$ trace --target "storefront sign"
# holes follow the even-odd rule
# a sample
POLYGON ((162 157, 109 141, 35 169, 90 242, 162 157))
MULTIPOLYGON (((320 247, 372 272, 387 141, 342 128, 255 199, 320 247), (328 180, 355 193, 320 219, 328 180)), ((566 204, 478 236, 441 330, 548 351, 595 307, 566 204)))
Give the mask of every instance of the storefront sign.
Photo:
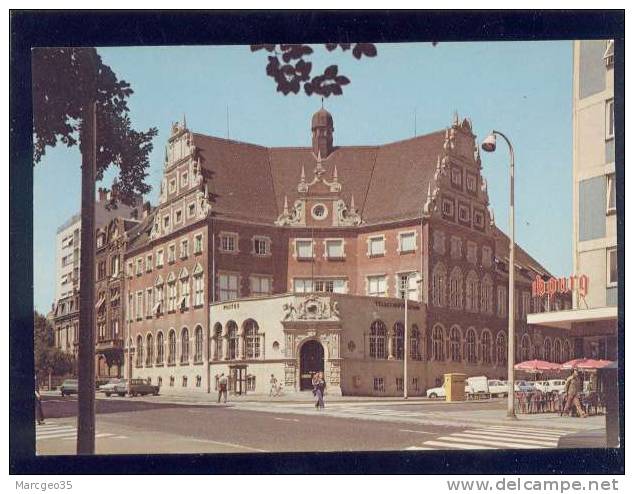
POLYGON ((239 303, 237 302, 232 303, 224 304, 222 307, 223 310, 235 310, 239 309, 239 303))
MULTIPOLYGON (((379 307, 393 308, 404 309, 405 305, 404 302, 393 302, 376 300, 375 303, 376 306, 379 307)), ((420 307, 417 305, 412 305, 417 303, 415 302, 408 302, 408 310, 420 310, 420 307)))
POLYGON ((550 278, 546 282, 541 276, 537 276, 532 283, 532 297, 541 297, 548 294, 550 296, 558 293, 562 294, 577 291, 580 296, 584 298, 587 294, 589 285, 589 279, 587 275, 583 274, 583 275, 556 278, 554 277, 550 278))

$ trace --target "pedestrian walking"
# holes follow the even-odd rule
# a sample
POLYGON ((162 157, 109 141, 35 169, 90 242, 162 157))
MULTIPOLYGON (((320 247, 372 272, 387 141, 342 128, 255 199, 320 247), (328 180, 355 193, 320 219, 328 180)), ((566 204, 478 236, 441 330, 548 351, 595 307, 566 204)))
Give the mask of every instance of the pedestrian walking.
POLYGON ((269 396, 278 396, 279 394, 279 389, 277 384, 278 382, 274 375, 275 374, 271 374, 270 381, 270 389, 269 396))
POLYGON ((324 400, 324 396, 326 384, 322 373, 318 371, 315 375, 313 379, 313 387, 314 385, 313 394, 315 395, 316 399, 315 407, 318 409, 322 409, 325 408, 324 400))
POLYGON ((587 415, 581 406, 579 395, 581 391, 582 385, 577 369, 574 369, 571 374, 566 380, 564 392, 566 395, 566 401, 563 412, 572 415, 572 406, 579 416, 585 418, 587 415))
POLYGON ((225 404, 227 400, 227 394, 228 380, 224 373, 221 373, 218 383, 219 385, 218 402, 219 404, 222 397, 225 404))
POLYGON ((39 383, 36 374, 35 377, 35 413, 38 426, 45 424, 45 419, 43 411, 41 395, 39 389, 39 383))

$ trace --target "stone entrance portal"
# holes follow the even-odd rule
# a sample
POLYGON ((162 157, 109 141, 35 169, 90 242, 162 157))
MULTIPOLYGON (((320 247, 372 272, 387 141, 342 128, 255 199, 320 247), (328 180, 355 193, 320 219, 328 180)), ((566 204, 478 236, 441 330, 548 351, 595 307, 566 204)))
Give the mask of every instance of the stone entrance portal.
POLYGON ((307 390, 312 389, 312 378, 315 373, 320 372, 324 373, 324 349, 321 343, 316 340, 309 340, 304 343, 300 350, 300 390, 307 390))

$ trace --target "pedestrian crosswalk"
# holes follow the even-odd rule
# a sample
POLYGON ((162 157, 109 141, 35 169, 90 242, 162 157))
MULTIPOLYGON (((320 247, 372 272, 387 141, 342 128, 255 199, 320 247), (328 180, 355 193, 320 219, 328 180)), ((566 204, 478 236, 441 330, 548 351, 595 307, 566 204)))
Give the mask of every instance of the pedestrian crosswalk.
MULTIPOLYGON (((75 424, 71 423, 47 423, 36 426, 36 441, 53 440, 75 440, 77 437, 77 429, 75 424)), ((96 431, 95 438, 127 439, 127 436, 110 433, 96 431)))
POLYGON ((560 437, 569 433, 570 431, 550 429, 540 429, 528 427, 515 427, 499 425, 501 426, 489 426, 467 429, 441 436, 422 442, 422 444, 408 447, 407 450, 429 450, 460 449, 465 450, 488 449, 529 449, 556 448, 560 437))

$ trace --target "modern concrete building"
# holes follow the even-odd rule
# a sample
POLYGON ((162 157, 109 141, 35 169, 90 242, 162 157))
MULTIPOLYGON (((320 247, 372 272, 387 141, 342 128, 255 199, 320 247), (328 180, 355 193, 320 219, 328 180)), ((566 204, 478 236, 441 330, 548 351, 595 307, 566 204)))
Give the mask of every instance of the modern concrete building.
POLYGON ((573 263, 574 275, 585 275, 588 281, 586 289, 573 291, 573 310, 528 316, 529 322, 567 329, 575 341, 576 356, 609 359, 617 359, 617 310, 618 296, 616 166, 623 166, 615 157, 614 78, 614 42, 610 40, 580 40, 573 43, 573 263))
MULTIPOLYGON (((79 317, 80 260, 81 226, 81 216, 78 212, 58 228, 56 239, 56 289, 55 300, 53 304, 55 340, 56 346, 66 352, 75 353, 77 349, 79 317)), ((117 216, 132 218, 138 216, 141 203, 141 197, 137 205, 129 206, 119 203, 116 208, 109 207, 112 197, 106 189, 101 188, 98 192, 98 196, 95 205, 95 228, 100 228, 117 216)), ((113 184, 114 189, 117 185, 113 184)))

